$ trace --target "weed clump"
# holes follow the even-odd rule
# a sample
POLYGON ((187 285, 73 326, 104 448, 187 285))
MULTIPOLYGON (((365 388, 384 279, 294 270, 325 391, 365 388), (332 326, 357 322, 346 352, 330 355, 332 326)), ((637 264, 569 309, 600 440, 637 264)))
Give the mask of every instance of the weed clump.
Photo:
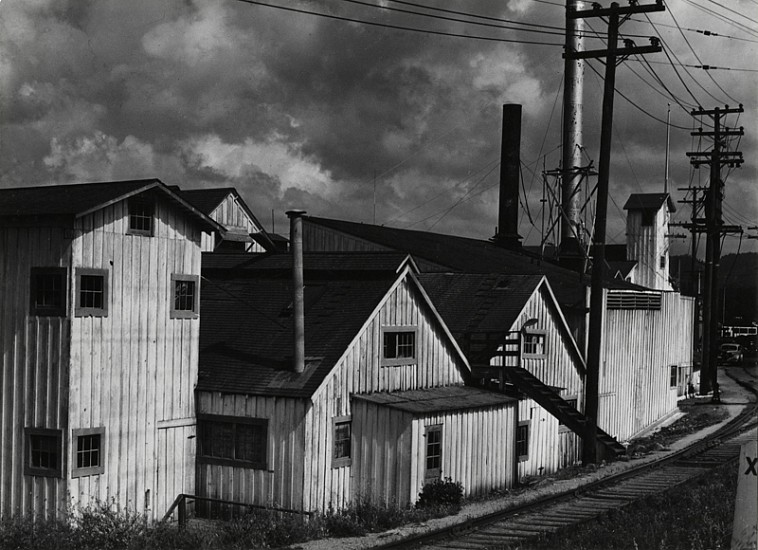
POLYGON ((455 511, 456 513, 460 510, 463 497, 463 487, 460 482, 454 482, 448 477, 443 479, 436 479, 425 484, 419 494, 419 499, 416 505, 417 508, 441 508, 455 511))

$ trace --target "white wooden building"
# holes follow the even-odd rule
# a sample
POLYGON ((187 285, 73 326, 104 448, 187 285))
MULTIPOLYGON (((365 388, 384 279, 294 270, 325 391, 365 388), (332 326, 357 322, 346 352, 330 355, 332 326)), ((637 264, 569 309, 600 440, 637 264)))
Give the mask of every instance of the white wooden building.
POLYGON ((260 222, 235 188, 213 188, 186 190, 172 187, 179 195, 201 212, 220 224, 223 229, 212 232, 204 232, 201 239, 202 252, 223 251, 228 252, 232 251, 258 253, 274 250, 275 246, 260 222))
POLYGON ((626 280, 646 288, 671 291, 672 287, 669 278, 669 228, 670 214, 676 210, 670 195, 666 193, 652 193, 648 194, 631 194, 623 208, 627 210, 626 231, 626 244, 627 260, 635 262, 635 266, 626 275, 626 280))
MULTIPOLYGON (((693 301, 674 292, 647 289, 624 280, 608 279, 603 287, 607 305, 605 315, 600 385, 598 426, 614 438, 623 441, 667 418, 675 411, 676 403, 671 374, 675 365, 680 388, 692 370, 692 333, 693 301), (633 307, 637 314, 615 306, 613 296, 640 296, 631 303, 643 304, 651 294, 660 300, 661 308, 633 307), (630 400, 631 387, 636 398, 630 400)), ((584 357, 586 346, 589 299, 589 281, 578 274, 530 255, 501 248, 488 241, 308 216, 304 220, 304 241, 306 251, 339 251, 395 250, 411 253, 423 272, 446 271, 475 274, 487 273, 545 275, 573 337, 584 357)), ((654 226, 666 218, 670 209, 668 195, 641 199, 644 205, 655 204, 654 226)), ((668 249, 655 246, 639 250, 655 255, 659 266, 660 256, 668 254, 668 249)), ((642 216, 636 202, 629 202, 630 216, 642 216)), ((638 260, 637 264, 648 265, 648 260, 638 260)))
POLYGON ((194 491, 195 433, 194 387, 197 375, 201 234, 222 229, 158 180, 147 180, 0 190, 0 350, 2 354, 0 425, 0 511, 3 516, 15 514, 52 517, 69 506, 87 505, 95 501, 110 502, 154 517, 162 515, 177 493, 194 491))
POLYGON ((303 373, 293 371, 292 259, 288 253, 240 261, 236 267, 222 254, 207 255, 204 259, 203 315, 215 322, 202 325, 198 398, 198 495, 300 511, 340 509, 359 497, 402 505, 414 502, 425 481, 444 476, 463 483, 466 496, 511 487, 515 480, 515 448, 517 400, 504 395, 466 386, 469 365, 419 282, 413 262, 398 253, 340 254, 305 254, 304 289, 305 360, 303 373))

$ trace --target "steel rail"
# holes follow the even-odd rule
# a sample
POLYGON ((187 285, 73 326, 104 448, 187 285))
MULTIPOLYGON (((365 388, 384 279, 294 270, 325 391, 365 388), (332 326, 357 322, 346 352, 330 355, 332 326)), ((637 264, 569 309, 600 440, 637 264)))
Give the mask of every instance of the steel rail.
MULTIPOLYGON (((696 458, 727 443, 729 439, 754 427, 758 403, 746 407, 737 415, 724 425, 712 433, 680 450, 670 453, 665 456, 586 484, 578 488, 542 497, 533 501, 469 519, 464 522, 425 533, 414 535, 372 547, 381 550, 400 548, 416 548, 446 540, 452 543, 452 539, 466 537, 468 545, 476 543, 471 537, 485 528, 513 517, 540 510, 559 503, 580 502, 585 499, 597 500, 602 499, 613 501, 614 497, 607 491, 623 482, 634 479, 655 471, 662 471, 667 466, 674 468, 680 463, 680 468, 687 468, 694 474, 687 476, 682 475, 681 480, 659 492, 664 492, 683 482, 689 481, 717 467, 738 459, 739 453, 728 452, 725 459, 715 458, 701 464, 702 472, 698 472, 696 458)), ((630 489, 623 497, 615 497, 625 505, 650 495, 638 489, 630 489), (629 498, 636 490, 639 498, 629 498)), ((572 524, 577 524, 592 520, 602 514, 583 510, 572 524)), ((758 393, 750 384, 738 382, 753 393, 758 393)), ((519 538, 523 540, 539 535, 534 531, 519 538)), ((505 537, 500 544, 510 542, 505 537)), ((487 533, 481 533, 481 537, 487 537, 487 533)))

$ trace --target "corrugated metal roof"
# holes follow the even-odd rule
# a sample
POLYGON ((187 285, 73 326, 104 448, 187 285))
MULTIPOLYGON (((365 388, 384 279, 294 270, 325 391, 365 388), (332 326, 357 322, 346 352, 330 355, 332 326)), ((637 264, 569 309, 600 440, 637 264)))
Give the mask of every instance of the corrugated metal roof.
POLYGON ((449 386, 416 390, 393 392, 385 392, 366 394, 354 394, 352 398, 373 403, 377 405, 404 411, 416 415, 426 415, 444 412, 494 407, 517 403, 516 399, 508 397, 503 394, 465 386, 449 386))
POLYGON ((643 194, 631 194, 623 208, 629 210, 649 210, 647 209, 658 210, 666 202, 670 212, 675 212, 676 208, 669 194, 667 193, 645 193, 643 194))
POLYGON ((397 262, 392 269, 358 272, 335 269, 331 272, 314 270, 308 254, 304 257, 305 341, 306 369, 302 375, 291 373, 293 351, 292 284, 289 270, 278 270, 287 261, 283 254, 257 258, 278 269, 259 268, 255 260, 246 265, 244 274, 237 270, 222 276, 214 276, 205 270, 201 296, 200 361, 198 390, 299 397, 310 397, 334 366, 370 315, 397 279, 397 262))

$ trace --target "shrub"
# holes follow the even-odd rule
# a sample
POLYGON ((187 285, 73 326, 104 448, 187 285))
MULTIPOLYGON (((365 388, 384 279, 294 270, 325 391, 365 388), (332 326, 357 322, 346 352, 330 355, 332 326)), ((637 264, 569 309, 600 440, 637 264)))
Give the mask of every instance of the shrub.
POLYGON ((431 482, 426 483, 419 494, 419 499, 416 505, 418 508, 439 507, 444 507, 452 509, 456 511, 460 510, 463 496, 463 487, 460 482, 454 482, 448 477, 443 479, 437 479, 431 482))

